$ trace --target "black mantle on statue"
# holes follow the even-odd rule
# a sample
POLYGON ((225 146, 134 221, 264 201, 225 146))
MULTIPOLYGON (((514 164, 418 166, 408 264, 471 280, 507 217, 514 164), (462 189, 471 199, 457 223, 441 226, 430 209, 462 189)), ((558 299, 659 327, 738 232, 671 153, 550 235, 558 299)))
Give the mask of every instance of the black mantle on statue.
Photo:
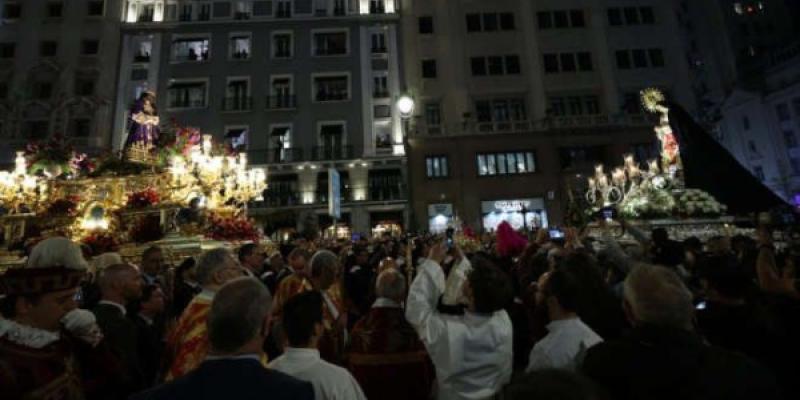
POLYGON ((709 193, 722 203, 728 206, 728 213, 734 215, 756 212, 766 211, 788 204, 746 169, 736 159, 686 112, 679 104, 668 104, 670 111, 669 115, 671 126, 680 146, 685 184, 687 188, 700 189, 709 193))

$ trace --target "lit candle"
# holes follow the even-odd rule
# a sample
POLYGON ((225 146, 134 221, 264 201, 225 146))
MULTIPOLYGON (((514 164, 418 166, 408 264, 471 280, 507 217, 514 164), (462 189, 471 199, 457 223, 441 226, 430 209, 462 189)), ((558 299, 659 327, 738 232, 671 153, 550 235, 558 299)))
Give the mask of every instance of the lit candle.
POLYGON ((634 158, 633 155, 629 154, 628 154, 624 156, 624 164, 627 170, 628 169, 632 167, 635 166, 634 158))
POLYGON ((602 164, 597 164, 595 167, 595 177, 599 178, 599 177, 604 175, 604 171, 603 170, 604 168, 602 164))
POLYGON ((660 172, 659 169, 657 160, 653 159, 649 161, 648 168, 648 172, 652 173, 653 174, 657 174, 660 172))
POLYGON ((15 160, 15 174, 18 175, 22 175, 26 174, 27 168, 27 164, 24 156, 24 152, 22 151, 18 151, 15 160))
POLYGON ((612 173, 612 180, 614 184, 619 186, 623 184, 624 184, 625 178, 625 173, 622 168, 616 168, 612 173))
POLYGON ((203 153, 207 155, 209 155, 211 150, 211 135, 205 134, 207 135, 203 135, 203 153))
POLYGON ((601 190, 607 188, 608 186, 608 180, 606 176, 605 175, 601 175, 598 180, 598 186, 601 190))

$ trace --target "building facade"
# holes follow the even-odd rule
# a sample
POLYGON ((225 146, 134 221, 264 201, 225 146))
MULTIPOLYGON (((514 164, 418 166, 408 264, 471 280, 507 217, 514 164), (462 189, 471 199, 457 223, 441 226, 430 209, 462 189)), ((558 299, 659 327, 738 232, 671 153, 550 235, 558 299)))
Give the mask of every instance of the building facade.
POLYGON ((13 160, 13 152, 31 141, 45 139, 54 134, 61 134, 67 137, 81 150, 98 150, 111 145, 112 112, 117 72, 121 8, 122 0, 11 0, 2 2, 2 24, 0 28, 0 141, 2 148, 0 159, 7 161, 13 160))
POLYGON ((787 45, 797 41, 800 36, 800 24, 795 23, 800 17, 800 2, 793 0, 750 0, 742 1, 720 0, 674 0, 674 8, 680 27, 685 50, 685 56, 689 63, 691 74, 690 78, 697 105, 696 116, 709 127, 721 117, 719 108, 735 88, 744 85, 760 85, 767 70, 773 64, 770 60, 773 54, 781 52, 787 45))
POLYGON ((786 49, 783 56, 775 57, 776 63, 766 71, 764 83, 757 88, 737 88, 722 105, 722 118, 719 122, 715 133, 719 142, 725 146, 738 160, 777 194, 796 205, 800 204, 800 46, 786 49))
POLYGON ((641 109, 638 92, 645 87, 659 87, 690 110, 696 109, 678 23, 672 4, 663 1, 515 0, 478 1, 474 0, 428 1, 404 0, 402 18, 407 92, 417 100, 415 116, 409 121, 409 169, 413 217, 418 229, 441 230, 456 219, 482 230, 492 230, 504 219, 519 229, 562 224, 571 192, 582 185, 595 164, 621 165, 623 154, 634 153, 641 162, 658 155, 653 119, 641 109))
POLYGON ((297 229, 309 224, 327 228, 333 223, 327 213, 329 168, 339 171, 343 223, 348 227, 336 230, 343 236, 350 232, 367 233, 401 229, 406 223, 405 153, 402 145, 403 127, 394 105, 401 86, 398 11, 394 0, 330 0, 214 1, 128 0, 125 8, 114 133, 114 145, 121 146, 125 137, 125 124, 131 102, 145 90, 155 91, 162 121, 174 120, 177 124, 195 127, 247 153, 251 163, 267 167, 269 188, 251 210, 251 215, 263 220, 268 232, 297 229))

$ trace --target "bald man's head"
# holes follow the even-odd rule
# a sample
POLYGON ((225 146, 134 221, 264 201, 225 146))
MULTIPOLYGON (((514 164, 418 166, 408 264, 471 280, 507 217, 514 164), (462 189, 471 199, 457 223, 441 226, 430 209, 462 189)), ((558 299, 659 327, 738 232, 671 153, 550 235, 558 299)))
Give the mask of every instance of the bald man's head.
POLYGON ((376 293, 377 297, 387 298, 395 301, 399 303, 404 300, 406 293, 406 282, 404 276, 392 268, 379 274, 376 280, 376 293))
POLYGON ((125 304, 129 302, 140 298, 142 291, 142 282, 139 271, 136 267, 130 264, 116 264, 108 267, 103 271, 99 278, 98 282, 104 299, 116 302, 121 304, 125 304))

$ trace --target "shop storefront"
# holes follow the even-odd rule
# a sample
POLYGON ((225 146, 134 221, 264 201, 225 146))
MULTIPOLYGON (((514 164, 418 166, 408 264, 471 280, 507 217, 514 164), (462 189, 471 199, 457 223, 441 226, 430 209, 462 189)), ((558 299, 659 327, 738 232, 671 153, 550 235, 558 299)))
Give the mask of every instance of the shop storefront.
POLYGON ((352 237, 351 220, 350 213, 341 213, 341 219, 337 220, 335 226, 332 217, 326 214, 319 214, 318 217, 320 231, 324 238, 339 239, 348 239, 352 237))
POLYGON ((526 199, 499 200, 491 201, 483 201, 481 205, 484 231, 495 231, 500 223, 504 221, 508 222, 514 229, 527 229, 544 228, 548 227, 548 222, 547 213, 545 209, 543 198, 530 198, 526 199))
POLYGON ((404 218, 403 211, 390 211, 386 212, 374 212, 370 213, 370 218, 373 237, 382 236, 387 234, 394 237, 402 235, 404 231, 403 226, 403 222, 404 218))
POLYGON ((444 204, 430 204, 428 207, 428 230, 432 233, 442 233, 453 223, 453 209, 452 204, 446 203, 444 204))

